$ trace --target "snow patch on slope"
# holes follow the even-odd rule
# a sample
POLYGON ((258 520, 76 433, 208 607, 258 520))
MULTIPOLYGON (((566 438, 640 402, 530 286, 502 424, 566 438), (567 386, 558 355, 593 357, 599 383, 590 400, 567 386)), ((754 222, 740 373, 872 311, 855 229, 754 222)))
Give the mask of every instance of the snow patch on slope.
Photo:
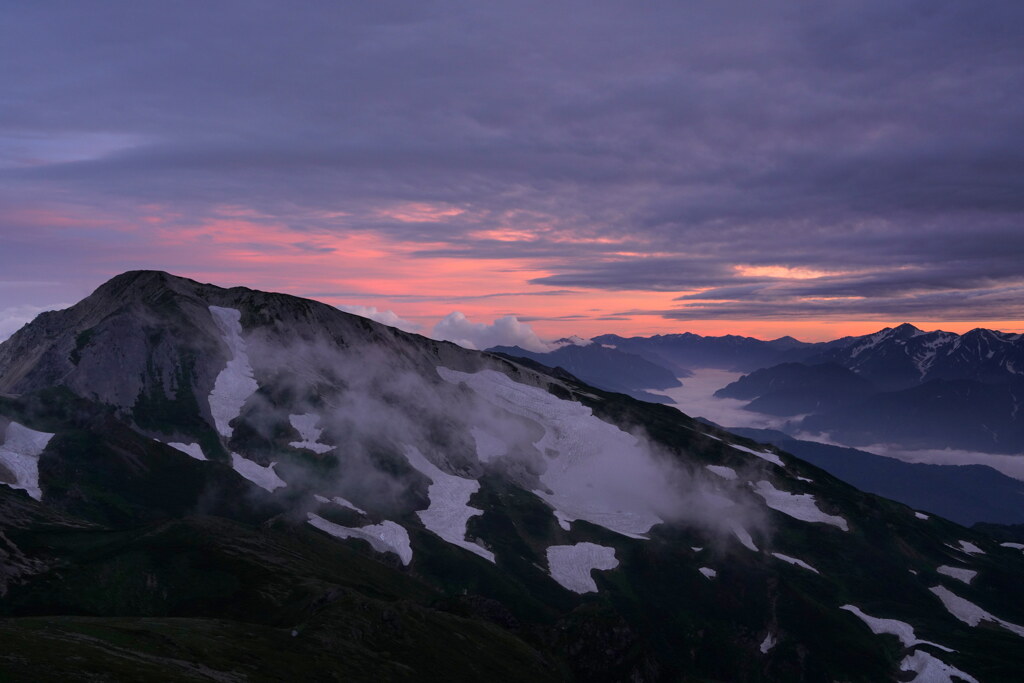
POLYGON ((560 513, 559 522, 585 520, 633 538, 646 538, 645 533, 662 521, 650 508, 651 492, 665 491, 664 474, 655 465, 637 438, 597 418, 589 408, 577 402, 560 399, 539 388, 518 383, 493 369, 470 374, 440 367, 436 370, 442 378, 453 384, 464 383, 489 402, 513 414, 528 418, 540 425, 546 432, 534 445, 541 453, 554 453, 554 458, 546 461, 547 469, 539 478, 545 488, 533 491, 560 513))
POLYGON ((767 654, 770 650, 774 648, 777 643, 777 640, 774 634, 770 633, 765 636, 760 645, 759 649, 762 654, 767 654))
POLYGON ((240 475, 260 487, 271 492, 276 489, 288 485, 277 474, 274 469, 275 461, 266 467, 247 459, 236 453, 232 452, 232 467, 240 475))
POLYGON ((226 366, 218 375, 209 397, 209 405, 217 431, 226 438, 231 438, 233 431, 229 423, 238 416, 245 402, 258 388, 242 337, 241 312, 235 309, 212 306, 208 307, 222 335, 223 340, 231 352, 231 357, 226 366))
POLYGON ((738 476, 734 469, 726 466, 712 465, 706 465, 705 468, 718 476, 727 480, 736 480, 738 476))
POLYGON ((799 559, 779 553, 773 551, 772 555, 779 560, 801 567, 819 575, 820 572, 805 562, 799 559))
POLYGON ((314 495, 314 499, 321 504, 334 504, 338 506, 350 509, 360 514, 367 515, 366 511, 360 508, 344 498, 337 496, 329 499, 326 497, 319 495, 314 495))
POLYGON ((928 589, 939 597, 946 609, 955 617, 973 627, 977 626, 981 621, 991 621, 1024 638, 1024 627, 1003 620, 991 614, 980 607, 958 596, 942 586, 936 586, 928 589))
POLYGON ((320 417, 314 413, 289 415, 289 421, 300 435, 301 441, 290 442, 289 445, 295 448, 307 449, 319 454, 326 453, 335 447, 325 444, 319 443, 322 432, 316 425, 320 417))
POLYGON ((943 662, 927 652, 922 650, 916 650, 901 661, 900 667, 901 671, 908 672, 912 671, 917 673, 916 677, 912 679, 912 683, 954 683, 952 676, 956 676, 968 683, 979 683, 978 679, 954 667, 943 662))
POLYGON ((587 542, 572 545, 551 546, 547 550, 547 559, 551 577, 565 588, 577 593, 597 592, 597 586, 591 575, 591 570, 611 570, 619 565, 614 548, 607 547, 587 542))
POLYGON ((740 445, 728 443, 728 445, 737 450, 750 454, 782 467, 786 466, 777 454, 766 451, 757 451, 740 445))
POLYGON ((879 618, 868 615, 859 608, 851 604, 840 606, 840 609, 848 611, 855 615, 868 626, 875 635, 888 634, 895 635, 906 649, 922 644, 931 645, 947 652, 954 652, 950 648, 928 641, 918 639, 912 626, 905 622, 894 619, 879 618))
POLYGON ((559 525, 563 530, 567 531, 571 530, 571 524, 572 520, 566 517, 562 512, 558 510, 554 510, 553 514, 555 517, 559 525))
POLYGON ((768 481, 762 480, 756 483, 755 492, 763 498, 767 506, 801 521, 823 523, 832 525, 845 531, 849 530, 846 520, 842 517, 829 515, 818 509, 813 494, 794 494, 777 489, 768 481))
POLYGON ((38 501, 42 499, 42 492, 39 486, 38 460, 54 434, 36 431, 12 421, 5 430, 3 443, 0 447, 0 462, 13 475, 15 482, 6 484, 12 488, 25 490, 29 496, 38 501))
POLYGON ((412 558, 413 554, 408 533, 403 527, 392 521, 385 521, 379 524, 366 526, 358 528, 346 527, 331 522, 313 513, 308 513, 308 523, 317 528, 331 535, 341 539, 354 538, 365 540, 379 553, 393 552, 398 555, 404 565, 408 565, 412 558))
POLYGON ((477 456, 481 462, 489 462, 499 458, 507 452, 507 448, 502 440, 491 433, 477 427, 471 427, 470 432, 475 441, 477 456))
POLYGON ((430 504, 428 508, 417 513, 425 527, 446 541, 476 554, 492 562, 496 561, 494 554, 477 544, 466 540, 467 524, 471 517, 482 514, 483 511, 468 505, 471 496, 480 489, 479 482, 446 473, 427 460, 416 447, 406 447, 405 454, 410 464, 431 479, 432 483, 428 489, 430 504))
POLYGON ((965 553, 970 554, 987 554, 983 550, 976 545, 968 541, 960 540, 959 542, 960 546, 959 550, 965 553))
POLYGON ((165 445, 167 445, 186 454, 195 459, 202 461, 208 461, 200 445, 197 443, 170 442, 165 445))
POLYGON ((717 575, 717 571, 711 568, 707 567, 701 567, 698 571, 708 579, 714 579, 717 575))
POLYGON ((963 582, 969 585, 978 572, 970 569, 947 566, 944 565, 937 568, 937 572, 963 582))
POLYGON ((758 548, 755 544, 749 532, 743 527, 737 523, 734 522, 729 525, 733 533, 742 545, 755 552, 759 552, 758 548))

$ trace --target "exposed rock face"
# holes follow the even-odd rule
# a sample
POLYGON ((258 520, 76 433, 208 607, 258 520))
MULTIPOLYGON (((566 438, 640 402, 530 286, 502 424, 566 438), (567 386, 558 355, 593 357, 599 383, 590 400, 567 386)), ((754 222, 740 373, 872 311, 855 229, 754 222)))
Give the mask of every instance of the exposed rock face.
POLYGON ((0 393, 0 412, 20 443, 8 450, 38 466, 38 487, 18 491, 0 481, 0 637, 17 658, 0 651, 0 678, 27 679, 40 662, 73 661, 78 678, 160 678, 139 662, 219 679, 377 679, 657 681, 665 680, 872 681, 896 679, 902 661, 924 661, 914 642, 900 649, 841 606, 852 605, 889 624, 899 621, 942 649, 935 661, 996 680, 1017 677, 1024 661, 1016 626, 1024 622, 1024 555, 981 534, 856 490, 789 455, 698 422, 672 409, 589 387, 571 376, 404 333, 305 299, 238 288, 223 289, 160 273, 136 272, 117 277, 74 308, 42 316, 0 346, 0 393), (989 615, 994 619, 965 626, 935 595, 937 584, 989 615), (975 573, 969 585, 937 570, 955 566, 975 573))
MULTIPOLYGON (((307 299, 240 288, 225 289, 155 271, 131 271, 108 281, 83 301, 65 310, 43 313, 0 346, 0 393, 15 395, 54 386, 64 386, 80 396, 111 405, 145 429, 155 421, 153 414, 186 407, 197 409, 208 423, 214 423, 206 398, 233 354, 209 308, 213 306, 243 311, 241 323, 259 385, 270 384, 283 375, 307 391, 318 384, 345 383, 338 375, 337 349, 348 349, 352 355, 385 357, 391 367, 431 376, 436 365, 474 370, 494 361, 449 343, 428 340, 307 299)), ((537 373, 517 368, 523 381, 544 386, 550 383, 537 373)))

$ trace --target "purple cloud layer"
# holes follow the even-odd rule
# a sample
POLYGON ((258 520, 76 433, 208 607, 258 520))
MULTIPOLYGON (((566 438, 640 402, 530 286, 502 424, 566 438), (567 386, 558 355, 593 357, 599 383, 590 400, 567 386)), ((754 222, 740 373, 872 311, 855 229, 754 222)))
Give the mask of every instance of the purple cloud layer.
MULTIPOLYGON (((236 206, 286 224, 311 251, 320 248, 305 235, 370 232, 415 245, 421 258, 527 259, 546 272, 523 287, 678 292, 677 307, 652 312, 679 320, 823 317, 953 320, 1024 319, 1024 3, 861 0, 833 3, 654 2, 374 2, 8 3, 0 27, 0 239, 0 279, 72 277, 76 269, 97 272, 149 245, 144 230, 129 236, 101 225, 73 225, 57 240, 21 218, 29 210, 140 221, 154 206, 173 211, 183 228, 236 206), (387 208, 412 203, 457 209, 428 220, 400 220, 387 208), (803 279, 767 276, 756 267, 804 268, 820 275, 803 279)), ((20 302, 0 287, 0 307, 20 302)))

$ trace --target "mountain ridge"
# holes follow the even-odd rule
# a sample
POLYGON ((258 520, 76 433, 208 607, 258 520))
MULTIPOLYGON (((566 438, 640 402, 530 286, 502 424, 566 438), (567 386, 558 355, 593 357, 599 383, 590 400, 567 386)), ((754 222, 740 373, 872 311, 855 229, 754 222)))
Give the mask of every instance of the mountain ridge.
POLYGON ((175 659, 174 677, 187 681, 199 665, 221 678, 376 676, 478 680, 508 668, 527 677, 584 680, 888 681, 936 661, 988 680, 1011 680, 1024 664, 1016 625, 1024 622, 1024 554, 980 533, 857 490, 787 453, 700 423, 676 410, 592 387, 573 377, 387 328, 315 302, 236 288, 227 290, 158 274, 122 279, 82 306, 32 323, 0 346, 0 389, 19 396, 0 400, 0 416, 37 436, 22 442, 5 434, 0 460, 37 470, 39 496, 0 485, 0 548, 10 573, 0 603, 0 632, 21 647, 20 659, 0 657, 0 671, 21 674, 55 656, 79 656, 81 677, 142 667, 154 657, 175 659), (933 588, 996 615, 966 627, 933 588), (900 640, 876 626, 875 617, 896 620, 942 647, 900 640), (968 585, 938 571, 945 565, 969 566, 978 578, 968 585), (39 630, 51 630, 44 648, 31 643, 39 630), (170 619, 189 619, 193 636, 170 619))

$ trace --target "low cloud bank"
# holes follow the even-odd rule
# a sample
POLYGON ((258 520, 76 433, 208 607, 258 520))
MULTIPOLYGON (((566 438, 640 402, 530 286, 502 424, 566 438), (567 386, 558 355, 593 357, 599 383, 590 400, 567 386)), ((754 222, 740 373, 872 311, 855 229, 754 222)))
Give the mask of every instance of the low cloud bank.
POLYGON ((403 319, 391 310, 379 310, 375 307, 371 306, 353 305, 337 305, 340 310, 367 318, 386 325, 400 329, 404 331, 418 333, 422 331, 422 326, 417 323, 403 319))
POLYGON ((492 324, 471 322, 463 313, 456 311, 446 316, 435 325, 431 336, 436 339, 450 341, 466 348, 482 350, 495 346, 518 346, 524 349, 537 352, 545 352, 551 350, 550 345, 541 340, 529 325, 521 322, 512 314, 495 319, 492 324))

